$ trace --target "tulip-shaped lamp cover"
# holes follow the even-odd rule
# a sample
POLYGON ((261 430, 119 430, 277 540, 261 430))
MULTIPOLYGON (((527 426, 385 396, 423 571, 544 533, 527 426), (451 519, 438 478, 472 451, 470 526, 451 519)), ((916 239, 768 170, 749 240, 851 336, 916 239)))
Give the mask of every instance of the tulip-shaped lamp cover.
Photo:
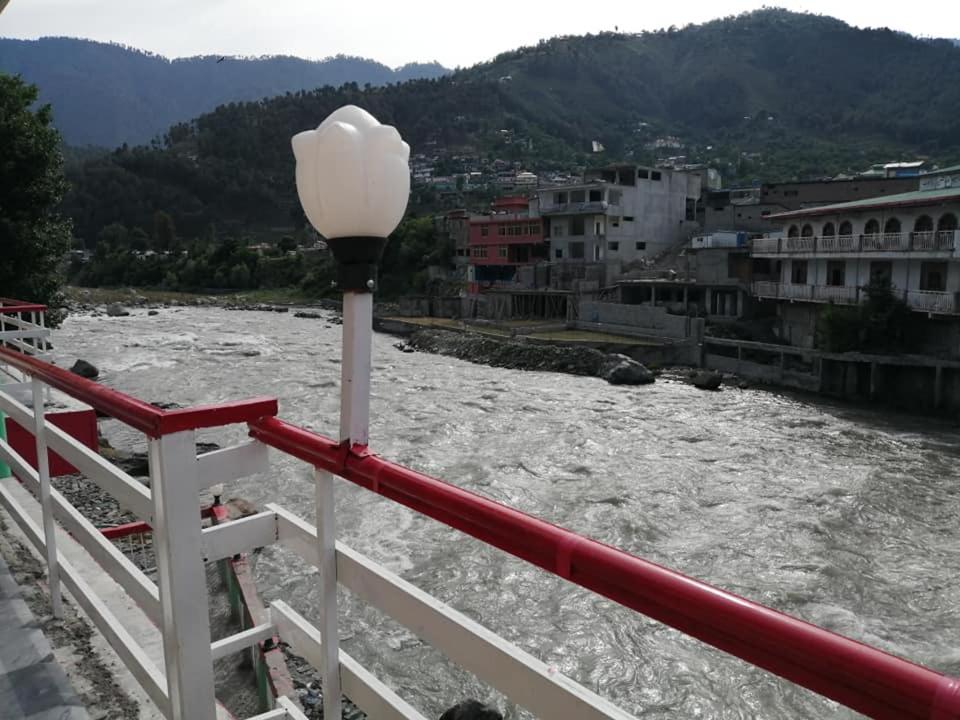
POLYGON ((368 292, 374 289, 378 264, 389 235, 399 223, 406 209, 410 189, 409 148, 394 127, 382 125, 365 110, 349 104, 333 112, 316 129, 299 133, 291 139, 296 162, 296 185, 301 204, 309 221, 326 240, 339 266, 339 286, 343 291, 368 292))

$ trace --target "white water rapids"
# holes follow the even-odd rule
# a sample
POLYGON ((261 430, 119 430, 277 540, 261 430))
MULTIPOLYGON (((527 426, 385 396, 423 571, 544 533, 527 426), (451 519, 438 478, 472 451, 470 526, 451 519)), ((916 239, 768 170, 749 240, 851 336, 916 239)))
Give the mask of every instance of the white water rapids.
MULTIPOLYGON (((440 356, 399 353, 389 336, 374 340, 371 445, 379 454, 741 595, 953 675, 960 675, 960 436, 944 422, 760 390, 704 392, 671 380, 637 388, 613 387, 599 379, 490 368, 440 356)), ((641 718, 850 718, 855 714, 346 482, 337 481, 338 538, 641 718)), ((193 405, 265 394, 279 397, 281 418, 335 437, 338 428, 340 327, 283 314, 186 307, 122 318, 72 316, 53 337, 59 362, 85 358, 101 368, 102 382, 142 399, 193 405)), ((528 716, 401 627, 342 592, 340 630, 343 647, 431 718, 466 696, 489 700, 513 718, 528 716)), ((310 468, 275 451, 270 474, 238 481, 228 492, 260 504, 276 501, 313 522, 314 506, 310 468)), ((268 547, 257 560, 258 583, 264 599, 282 598, 316 621, 316 574, 287 552, 268 547)), ((112 420, 102 426, 115 447, 144 447, 143 438, 112 420)), ((225 443, 241 440, 242 428, 201 433, 201 439, 225 443)))

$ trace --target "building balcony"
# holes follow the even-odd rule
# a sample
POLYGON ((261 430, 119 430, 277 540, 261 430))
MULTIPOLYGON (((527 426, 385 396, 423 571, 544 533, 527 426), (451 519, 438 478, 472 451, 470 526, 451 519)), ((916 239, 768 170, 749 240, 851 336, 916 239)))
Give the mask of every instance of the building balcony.
POLYGON ((593 214, 605 214, 609 206, 607 202, 603 201, 594 201, 592 202, 572 202, 542 206, 540 212, 541 216, 560 215, 593 214))
MULTIPOLYGON (((753 283, 753 295, 760 298, 820 303, 830 303, 840 305, 856 305, 866 300, 866 294, 861 288, 853 286, 828 286, 757 281, 753 283)), ((910 308, 916 311, 934 314, 960 314, 960 304, 957 293, 949 292, 914 290, 906 291, 894 289, 895 293, 904 300, 910 308)))
POLYGON ((881 233, 857 236, 853 235, 792 237, 756 239, 752 241, 752 254, 759 256, 781 255, 852 254, 900 253, 917 252, 960 257, 960 231, 948 231, 905 233, 881 233))

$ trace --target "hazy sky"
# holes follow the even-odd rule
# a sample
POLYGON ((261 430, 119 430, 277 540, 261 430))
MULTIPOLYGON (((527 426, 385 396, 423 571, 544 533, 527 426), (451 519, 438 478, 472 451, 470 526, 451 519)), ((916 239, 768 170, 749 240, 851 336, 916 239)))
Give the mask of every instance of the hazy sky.
MULTIPOLYGON (((437 60, 447 66, 468 65, 491 58, 497 53, 553 36, 610 30, 635 31, 699 22, 760 7, 763 2, 686 0, 612 0, 571 2, 566 0, 349 0, 337 3, 323 0, 12 0, 0 17, 0 37, 34 38, 46 35, 66 35, 123 43, 171 57, 201 54, 288 54, 316 59, 340 53, 371 57, 392 66, 412 61, 437 60)), ((861 27, 889 27, 916 35, 960 37, 960 4, 954 0, 913 0, 906 2, 871 0, 768 0, 769 4, 834 16, 861 27)))

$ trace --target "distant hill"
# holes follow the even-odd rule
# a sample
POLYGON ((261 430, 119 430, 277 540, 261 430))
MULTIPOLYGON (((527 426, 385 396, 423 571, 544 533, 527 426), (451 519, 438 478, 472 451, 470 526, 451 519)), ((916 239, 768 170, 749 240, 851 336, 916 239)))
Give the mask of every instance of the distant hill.
POLYGON ((630 35, 607 33, 595 36, 557 38, 498 56, 492 61, 439 78, 365 90, 353 86, 287 94, 264 102, 228 104, 169 130, 163 147, 130 149, 84 163, 70 175, 75 187, 66 204, 80 237, 92 238, 111 221, 149 229, 154 210, 173 213, 179 229, 189 237, 210 225, 250 234, 304 222, 295 197, 289 138, 347 102, 367 108, 383 122, 396 125, 416 153, 441 156, 438 175, 457 171, 452 155, 514 160, 527 169, 562 168, 630 159, 651 163, 663 155, 678 155, 719 168, 727 183, 815 178, 862 170, 877 162, 924 156, 939 162, 960 162, 960 49, 948 40, 923 40, 888 30, 860 30, 832 18, 771 9, 684 28, 630 35), (599 140, 607 151, 591 155, 591 140, 599 140))
POLYGON ((0 38, 0 72, 17 73, 39 86, 41 100, 53 106, 54 120, 69 145, 115 147, 123 143, 144 144, 177 122, 188 120, 227 102, 254 100, 327 85, 338 86, 347 83, 382 85, 418 78, 442 76, 450 71, 435 63, 413 63, 394 70, 370 59, 340 56, 318 61, 289 57, 242 58, 210 56, 174 60, 113 44, 58 37, 32 41, 0 38))

